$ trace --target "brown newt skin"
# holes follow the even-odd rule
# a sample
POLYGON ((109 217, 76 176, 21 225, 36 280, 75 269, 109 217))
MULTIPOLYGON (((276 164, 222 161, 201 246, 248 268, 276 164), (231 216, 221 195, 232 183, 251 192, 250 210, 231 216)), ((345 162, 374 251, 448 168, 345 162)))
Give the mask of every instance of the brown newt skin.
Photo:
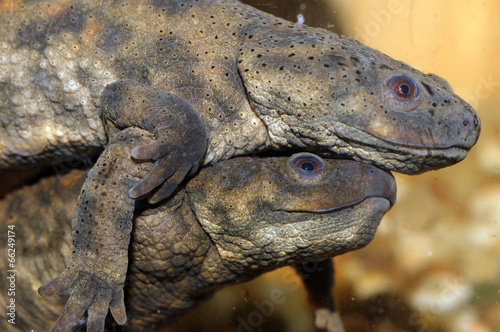
POLYGON ((463 159, 479 136, 480 122, 474 110, 451 90, 447 83, 434 75, 426 75, 358 42, 325 30, 293 24, 234 1, 175 1, 147 0, 137 2, 46 0, 42 1, 4 1, 0 7, 0 98, 1 120, 0 167, 4 170, 18 168, 20 164, 36 164, 57 161, 64 157, 85 154, 105 146, 108 140, 100 114, 121 126, 141 126, 154 132, 165 144, 160 148, 135 151, 137 156, 162 159, 163 163, 147 182, 131 193, 136 196, 149 192, 175 169, 179 169, 178 175, 172 178, 163 195, 167 195, 187 173, 199 164, 213 163, 234 156, 264 150, 296 149, 344 154, 378 165, 386 169, 412 174, 451 165, 463 159), (186 102, 184 106, 170 111, 172 127, 168 133, 161 129, 167 119, 155 118, 163 123, 151 123, 151 106, 169 109, 168 99, 171 93, 186 102), (143 93, 161 95, 165 102, 132 110, 125 98, 139 98, 143 93), (137 87, 128 96, 120 86, 119 79, 137 87), (193 151, 187 159, 178 156, 187 149, 193 151), (174 158, 169 161, 161 158, 168 154, 174 158), (185 135, 193 129, 197 135, 185 135), (173 141, 179 149, 172 148, 173 141))
MULTIPOLYGON (((329 289, 332 279, 319 276, 332 274, 330 257, 363 247, 370 242, 384 213, 391 207, 395 199, 395 181, 391 175, 372 166, 346 160, 323 160, 316 155, 302 153, 287 157, 259 158, 242 157, 221 162, 203 169, 184 186, 178 189, 170 202, 151 208, 144 206, 134 209, 132 198, 125 202, 134 211, 128 267, 124 289, 128 321, 124 328, 132 330, 142 329, 147 330, 166 324, 220 287, 251 279, 267 271, 286 265, 295 265, 311 260, 320 261, 321 270, 315 278, 310 270, 306 283, 314 304, 323 311, 333 309, 329 289)), ((48 280, 66 261, 71 245, 70 215, 85 173, 76 171, 61 177, 47 179, 13 193, 0 202, 2 225, 16 225, 19 244, 23 243, 17 257, 19 274, 17 299, 19 304, 17 326, 20 330, 47 329, 56 318, 63 305, 60 296, 48 299, 32 295, 31 290, 42 282, 48 280)), ((120 177, 134 183, 151 168, 151 164, 138 165, 124 157, 105 173, 106 151, 97 162, 104 172, 88 176, 98 186, 100 194, 86 196, 89 202, 76 208, 89 211, 98 201, 97 218, 116 211, 111 203, 115 198, 108 186, 127 188, 128 182, 117 182, 120 177)), ((106 289, 98 287, 98 274, 112 275, 117 271, 116 264, 107 266, 101 257, 89 269, 93 274, 76 276, 78 280, 94 279, 87 289, 78 288, 69 296, 80 304, 99 297, 106 289)), ((115 137, 107 151, 116 158, 129 154, 134 142, 146 143, 152 139, 137 129, 129 129, 115 137)), ((84 249, 90 255, 101 249, 102 258, 115 249, 99 246, 102 235, 119 239, 127 228, 110 225, 103 229, 92 229, 90 246, 84 249)), ((75 240, 75 233, 87 231, 84 224, 73 229, 73 247, 80 245, 75 240)), ((89 314, 88 329, 93 330, 92 317, 98 317, 103 324, 105 316, 89 314)), ((57 325, 56 329, 67 330, 80 320, 78 316, 70 325, 57 325)), ((82 223, 78 216, 72 223, 82 223)), ((68 270, 74 268, 70 262, 68 270)))
MULTIPOLYGON (((2 2, 0 53, 0 161, 2 170, 16 169, 20 165, 57 161, 61 158, 89 153, 94 148, 102 148, 116 132, 129 127, 143 128, 154 134, 157 141, 144 145, 135 145, 130 154, 137 162, 154 160, 156 166, 146 174, 136 175, 143 180, 122 179, 131 185, 125 192, 111 191, 115 198, 112 202, 117 212, 101 218, 77 208, 76 220, 84 220, 85 234, 94 234, 105 248, 115 249, 108 257, 100 257, 101 250, 85 251, 86 246, 94 246, 91 239, 74 230, 74 252, 69 261, 84 273, 92 273, 96 258, 108 263, 120 261, 116 274, 107 279, 106 271, 94 271, 112 283, 101 307, 94 311, 96 315, 106 311, 104 302, 112 303, 119 322, 124 322, 124 311, 121 307, 119 286, 125 277, 128 244, 133 213, 131 200, 148 196, 149 202, 156 203, 170 196, 187 175, 195 173, 198 167, 236 156, 267 150, 313 150, 324 155, 341 154, 391 170, 412 174, 451 165, 463 159, 479 137, 480 123, 476 113, 440 78, 425 74, 348 38, 325 31, 292 24, 233 1, 154 1, 46 1, 2 2), (120 237, 97 233, 121 225, 120 237)), ((41 291, 48 296, 73 287, 84 290, 76 273, 67 272, 41 291)), ((108 174, 119 161, 105 150, 107 166, 96 165, 90 174, 108 174)), ((100 194, 91 177, 84 186, 86 195, 95 196, 100 194)), ((84 207, 86 200, 82 194, 79 206, 84 207)), ((100 211, 95 204, 91 210, 100 211)))

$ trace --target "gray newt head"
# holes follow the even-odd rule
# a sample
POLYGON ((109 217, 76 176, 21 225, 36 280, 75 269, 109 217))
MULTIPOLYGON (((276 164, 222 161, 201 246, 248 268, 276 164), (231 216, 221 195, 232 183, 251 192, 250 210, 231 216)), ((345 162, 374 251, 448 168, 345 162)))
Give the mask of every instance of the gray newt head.
POLYGON ((348 160, 333 159, 325 160, 311 153, 299 153, 290 157, 258 158, 248 158, 242 157, 220 162, 215 165, 203 169, 187 185, 190 203, 195 215, 216 246, 221 257, 230 269, 243 270, 269 268, 301 262, 307 259, 319 260, 363 247, 371 241, 382 217, 395 202, 396 184, 392 175, 371 165, 348 160))
POLYGON ((277 146, 319 146, 336 153, 352 155, 357 160, 368 161, 386 169, 411 174, 418 173, 451 165, 463 159, 477 140, 480 132, 480 121, 472 107, 455 94, 447 82, 433 74, 424 74, 399 61, 393 59, 354 40, 325 31, 306 27, 298 28, 292 24, 276 21, 282 27, 274 29, 271 34, 265 27, 255 27, 245 32, 239 50, 238 66, 253 107, 269 128, 271 142, 277 146))

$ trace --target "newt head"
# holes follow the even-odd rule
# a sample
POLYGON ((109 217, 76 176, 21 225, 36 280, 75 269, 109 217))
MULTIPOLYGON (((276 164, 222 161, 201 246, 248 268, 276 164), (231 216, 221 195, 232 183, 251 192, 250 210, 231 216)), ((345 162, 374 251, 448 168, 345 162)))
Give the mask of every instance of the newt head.
POLYGON ((371 241, 382 217, 395 203, 396 185, 392 175, 371 165, 349 160, 332 159, 324 160, 315 154, 299 153, 290 157, 256 158, 241 157, 221 162, 203 169, 189 183, 186 190, 193 210, 202 226, 216 245, 221 256, 238 266, 249 264, 265 264, 272 261, 273 266, 293 263, 296 258, 312 257, 316 260, 325 258, 363 247, 371 241))
POLYGON ((352 39, 321 30, 304 27, 292 29, 293 25, 289 24, 269 36, 264 28, 256 28, 245 33, 239 49, 239 69, 252 106, 268 127, 272 143, 278 147, 296 145, 306 147, 317 146, 333 152, 351 156, 355 159, 372 163, 386 169, 410 174, 414 174, 451 165, 462 160, 477 140, 480 132, 480 121, 476 113, 470 105, 454 93, 448 83, 435 75, 422 73, 399 61, 393 59, 352 39))

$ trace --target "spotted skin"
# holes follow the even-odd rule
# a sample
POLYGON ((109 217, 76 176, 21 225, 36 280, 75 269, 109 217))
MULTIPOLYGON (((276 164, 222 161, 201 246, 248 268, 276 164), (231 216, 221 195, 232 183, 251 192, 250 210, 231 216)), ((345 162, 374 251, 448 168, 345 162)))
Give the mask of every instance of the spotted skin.
MULTIPOLYGON (((312 259, 319 261, 317 271, 308 271, 304 280, 315 308, 320 310, 325 321, 322 326, 336 323, 331 295, 331 257, 363 247, 370 242, 384 213, 393 205, 395 197, 395 181, 391 175, 372 166, 346 160, 324 160, 312 154, 302 153, 290 157, 258 158, 242 157, 221 162, 203 169, 167 203, 151 208, 146 206, 132 207, 134 228, 106 225, 89 233, 78 215, 70 226, 71 211, 86 173, 75 171, 63 177, 47 179, 13 193, 0 203, 0 221, 24 228, 20 234, 26 242, 18 261, 27 277, 20 280, 19 289, 32 289, 50 278, 66 261, 70 247, 77 251, 84 232, 92 241, 85 245, 85 255, 94 255, 100 250, 102 257, 82 266, 90 273, 74 275, 76 285, 70 295, 68 305, 54 330, 68 330, 74 325, 84 328, 86 324, 72 314, 71 306, 82 314, 89 301, 96 300, 110 288, 114 275, 120 274, 120 259, 114 259, 112 264, 107 264, 106 259, 113 260, 115 247, 102 245, 105 237, 117 243, 128 237, 130 242, 124 287, 128 321, 124 328, 128 330, 149 330, 169 323, 216 289, 227 285, 251 279, 267 271, 286 265, 296 265, 312 259), (92 280, 86 287, 81 284, 92 280), (28 240, 36 235, 36 241, 28 240)), ((140 178, 152 166, 146 163, 139 167, 122 157, 113 165, 106 162, 107 152, 99 158, 100 173, 90 172, 89 177, 99 188, 99 195, 87 194, 85 184, 77 208, 98 217, 114 212, 115 192, 121 192, 140 178)), ((47 298, 35 297, 28 291, 19 294, 20 305, 18 326, 21 330, 48 329, 53 324, 63 305, 60 297, 47 298)), ((146 143, 152 139, 149 134, 136 129, 127 129, 110 141, 110 150, 120 157, 129 154, 134 142, 146 143)), ((107 309, 89 315, 87 329, 103 325, 107 309)), ((66 271, 74 270, 80 262, 72 255, 66 271)), ((124 198, 124 205, 134 201, 124 198)), ((102 305, 94 303, 92 310, 102 305)))
MULTIPOLYGON (((478 139, 480 120, 467 103, 454 94, 447 83, 433 75, 427 75, 353 40, 324 30, 295 25, 234 1, 214 1, 202 0, 180 1, 145 0, 141 2, 86 0, 37 1, 3 1, 0 5, 0 87, 0 169, 4 171, 54 162, 102 149, 114 135, 129 127, 146 129, 155 135, 155 141, 136 145, 125 158, 145 167, 143 161, 153 161, 156 165, 146 173, 138 172, 136 177, 142 179, 121 192, 113 192, 118 213, 108 212, 98 218, 78 208, 75 217, 95 225, 85 225, 104 249, 115 239, 98 233, 105 227, 121 225, 117 217, 124 214, 122 236, 113 255, 121 260, 130 235, 133 199, 147 197, 152 204, 171 196, 185 177, 196 173, 198 167, 241 155, 268 150, 314 150, 324 155, 341 154, 391 170, 412 174, 451 165, 463 159, 478 139)), ((77 239, 79 246, 70 260, 77 266, 77 272, 63 272, 63 276, 41 290, 48 296, 75 286, 75 302, 79 301, 93 279, 81 280, 79 272, 101 276, 108 271, 97 268, 92 272, 94 255, 87 256, 86 245, 94 246, 90 239, 77 239)), ((124 277, 122 270, 97 295, 99 299, 91 312, 92 322, 98 322, 110 303, 119 323, 125 319, 119 289, 124 277)), ((77 317, 88 303, 81 303, 61 317, 64 324, 77 317)), ((114 146, 103 151, 107 166, 118 163, 114 146)), ((108 182, 101 162, 92 171, 100 184, 108 182)), ((99 195, 94 184, 84 183, 86 195, 99 195)))
MULTIPOLYGON (((152 0, 139 2, 117 1, 12 1, 2 1, 0 8, 0 100, 1 118, 0 169, 6 170, 88 153, 106 146, 108 138, 101 116, 123 111, 133 117, 139 117, 144 111, 117 110, 102 104, 101 97, 106 86, 121 79, 146 85, 151 90, 175 95, 185 100, 197 112, 206 132, 205 154, 191 157, 189 165, 213 163, 234 156, 262 150, 299 148, 344 154, 388 169, 408 173, 417 173, 450 165, 461 160, 477 140, 480 126, 478 117, 468 104, 453 93, 446 82, 432 75, 425 75, 406 65, 348 38, 323 30, 293 24, 234 1, 170 1, 152 0), (408 76, 419 90, 416 97, 406 101, 397 100, 387 82, 393 75, 408 76)), ((158 177, 138 193, 146 193, 165 179, 158 177)), ((160 138, 187 149, 189 142, 182 146, 175 135, 160 138)), ((173 148, 162 148, 159 158, 171 152, 173 148)), ((139 118, 125 125, 138 125, 139 118)), ((175 168, 169 163, 163 168, 175 168)))

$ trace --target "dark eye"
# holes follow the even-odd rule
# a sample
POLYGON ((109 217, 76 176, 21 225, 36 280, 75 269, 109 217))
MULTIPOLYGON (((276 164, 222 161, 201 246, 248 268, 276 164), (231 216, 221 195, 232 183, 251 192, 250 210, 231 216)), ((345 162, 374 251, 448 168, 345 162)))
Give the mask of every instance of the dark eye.
POLYGON ((308 157, 303 157, 305 158, 300 158, 296 160, 295 161, 295 165, 302 170, 306 172, 312 172, 315 170, 319 169, 319 166, 317 160, 313 160, 312 158, 308 157))
POLYGON ((321 175, 325 165, 324 161, 320 157, 310 153, 300 153, 293 155, 290 159, 290 163, 293 172, 298 179, 303 180, 309 180, 314 179, 321 175))
POLYGON ((303 163, 302 164, 301 166, 302 170, 310 172, 315 171, 313 170, 317 167, 312 163, 313 162, 307 161, 303 163))
POLYGON ((411 100, 419 95, 419 90, 418 86, 414 80, 407 76, 395 76, 390 78, 388 82, 388 86, 391 90, 393 94, 398 100, 403 101, 411 100))

